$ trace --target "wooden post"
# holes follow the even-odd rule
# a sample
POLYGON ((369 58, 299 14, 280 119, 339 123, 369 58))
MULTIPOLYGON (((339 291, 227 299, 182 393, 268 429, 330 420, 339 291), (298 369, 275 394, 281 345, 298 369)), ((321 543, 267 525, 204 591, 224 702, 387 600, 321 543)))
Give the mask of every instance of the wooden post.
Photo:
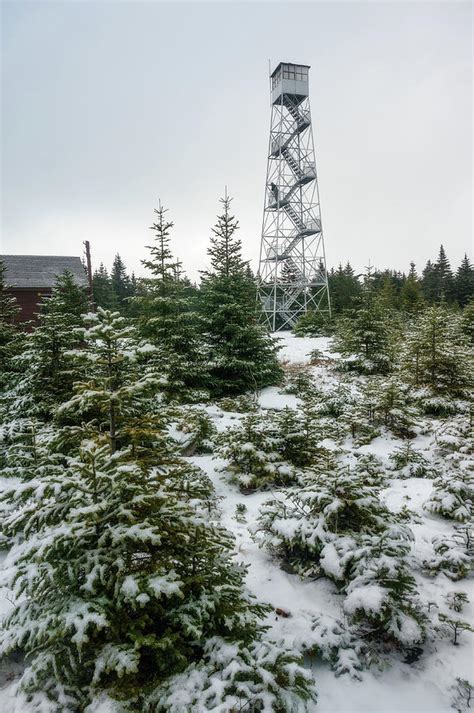
POLYGON ((91 306, 92 309, 95 310, 95 306, 93 296, 92 274, 91 259, 90 247, 90 243, 87 239, 84 243, 86 256, 87 275, 88 277, 89 294, 91 306))

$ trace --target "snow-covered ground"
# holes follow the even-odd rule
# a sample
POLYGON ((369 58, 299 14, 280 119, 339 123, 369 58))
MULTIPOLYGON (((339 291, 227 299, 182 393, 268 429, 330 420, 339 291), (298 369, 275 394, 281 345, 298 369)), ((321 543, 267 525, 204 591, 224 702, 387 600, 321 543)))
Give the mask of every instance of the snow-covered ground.
MULTIPOLYGON (((460 645, 455 647, 447 640, 441 640, 416 663, 411 665, 395 662, 386 670, 363 671, 361 682, 346 676, 336 677, 327 665, 316 662, 313 667, 318 686, 319 700, 314 710, 323 713, 444 713, 452 712, 450 687, 456 677, 472 678, 473 653, 472 636, 468 632, 461 637, 460 645)), ((258 598, 291 613, 289 618, 273 616, 268 621, 274 637, 284 639, 290 645, 303 643, 310 630, 312 617, 318 614, 341 615, 341 597, 329 580, 303 581, 295 575, 284 572, 265 550, 260 549, 250 536, 248 525, 255 521, 260 506, 269 497, 268 493, 241 494, 218 470, 221 463, 208 456, 199 456, 191 459, 210 475, 221 501, 223 524, 235 534, 237 557, 249 566, 247 585, 258 598), (238 503, 245 503, 247 524, 238 523, 235 519, 235 508, 238 503)), ((437 517, 426 515, 421 507, 431 491, 431 482, 424 479, 412 478, 402 481, 394 480, 386 492, 386 503, 396 511, 406 504, 421 516, 424 524, 412 526, 416 539, 413 552, 422 558, 427 554, 432 537, 436 534, 449 533, 451 525, 437 517)), ((472 601, 474 597, 473 580, 454 583, 441 574, 435 580, 418 577, 422 597, 428 601, 441 601, 444 594, 454 589, 466 592, 472 601)), ((472 603, 470 609, 463 612, 463 619, 473 613, 472 603)))
MULTIPOLYGON (((326 664, 315 661, 313 668, 318 687, 319 699, 313 710, 322 713, 451 713, 452 687, 456 677, 472 679, 474 660, 474 635, 467 632, 461 635, 459 646, 453 646, 449 639, 439 639, 426 648, 421 658, 413 665, 394 660, 388 668, 363 671, 361 682, 346 676, 336 677, 326 664)), ((196 456, 191 459, 211 477, 221 502, 223 524, 235 534, 237 557, 249 566, 247 585, 259 599, 290 612, 291 617, 286 618, 275 615, 268 620, 273 636, 285 639, 289 645, 303 643, 310 630, 311 618, 318 614, 341 615, 341 597, 329 580, 303 581, 297 576, 283 571, 267 552, 259 547, 250 535, 249 528, 256 519, 260 507, 272 494, 259 492, 244 496, 220 471, 222 463, 210 456, 196 456), (247 507, 245 524, 235 521, 235 509, 240 502, 247 507)), ((419 562, 430 555, 433 535, 450 535, 452 524, 423 510, 423 504, 428 498, 433 487, 431 479, 411 478, 405 480, 393 479, 384 494, 388 508, 398 511, 405 505, 418 514, 422 524, 410 524, 415 536, 413 555, 419 562)), ((416 574, 422 600, 440 602, 448 591, 465 591, 472 602, 463 612, 462 619, 473 621, 474 583, 472 579, 453 582, 443 575, 431 578, 416 574)), ((309 353, 316 349, 328 355, 330 339, 324 338, 298 338, 288 332, 277 334, 281 347, 279 359, 290 364, 309 363, 309 353)), ((259 396, 260 406, 265 409, 296 408, 299 400, 294 396, 282 393, 277 387, 268 387, 259 396)), ((360 452, 373 453, 388 465, 388 456, 402 442, 387 432, 361 448, 360 452)), ((414 449, 429 451, 431 443, 424 434, 413 440, 414 449)), ((312 367, 315 378, 328 375, 322 366, 312 367)))
MULTIPOLYGON (((328 665, 316 660, 311 664, 318 687, 319 701, 311 710, 324 713, 451 713, 452 686, 456 677, 472 679, 474 634, 463 632, 458 646, 454 646, 448 638, 437 638, 426 646, 421 657, 416 663, 407 664, 395 659, 387 666, 362 672, 360 682, 346 675, 336 678, 328 665)), ((300 647, 309 635, 312 617, 319 614, 340 617, 342 597, 329 580, 305 581, 282 570, 277 562, 252 539, 249 529, 255 521, 260 507, 272 495, 266 491, 245 495, 221 472, 222 461, 206 456, 192 456, 190 460, 204 470, 212 480, 220 501, 222 523, 235 534, 236 558, 248 565, 247 585, 257 598, 289 613, 286 617, 273 614, 268 618, 272 636, 300 647), (241 503, 246 506, 245 522, 236 521, 236 506, 241 503)), ((419 516, 419 524, 410 524, 415 536, 412 556, 420 562, 430 554, 432 537, 436 535, 450 536, 452 524, 423 510, 423 505, 432 490, 432 480, 417 478, 410 478, 405 480, 393 479, 383 494, 389 509, 398 511, 405 505, 419 516)), ((441 602, 445 593, 455 590, 467 593, 471 602, 462 613, 462 619, 473 620, 474 580, 470 579, 454 583, 441 574, 429 579, 417 570, 416 577, 422 599, 426 602, 441 602)), ((308 363, 310 351, 317 349, 324 354, 328 352, 329 340, 325 338, 297 338, 289 333, 280 333, 280 359, 289 364, 308 363)), ((33 713, 23 697, 15 697, 15 671, 9 668, 12 681, 0 680, 0 713, 33 713)), ((298 408, 298 397, 282 393, 275 386, 261 392, 259 403, 263 409, 298 408)), ((400 442, 393 435, 383 434, 359 450, 377 455, 388 465, 388 456, 400 442)), ((206 408, 218 430, 222 431, 238 422, 242 414, 225 412, 213 405, 206 408)), ((428 452, 431 444, 424 434, 414 439, 414 447, 428 452)), ((0 592, 0 615, 11 607, 6 590, 0 592)), ((323 364, 313 367, 315 377, 331 378, 323 364)), ((50 713, 45 707, 42 713, 50 713)))

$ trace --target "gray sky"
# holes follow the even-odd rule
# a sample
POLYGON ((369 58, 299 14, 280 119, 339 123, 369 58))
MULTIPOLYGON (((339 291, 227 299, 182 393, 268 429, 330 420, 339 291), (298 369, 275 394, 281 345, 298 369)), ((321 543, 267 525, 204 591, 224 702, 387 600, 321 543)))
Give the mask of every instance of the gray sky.
POLYGON ((175 223, 173 247, 192 279, 206 264, 206 248, 225 183, 235 198, 233 206, 240 223, 245 256, 256 269, 260 238, 269 122, 268 59, 310 64, 310 90, 328 265, 350 260, 358 270, 369 263, 406 270, 412 258, 420 271, 428 258, 434 258, 442 241, 455 268, 466 251, 472 254, 472 58, 472 10, 469 2, 275 2, 271 3, 50 2, 2 2, 2 251, 8 253, 82 254, 82 240, 91 240, 94 266, 103 260, 109 267, 114 254, 119 251, 129 268, 138 271, 159 197, 175 223))

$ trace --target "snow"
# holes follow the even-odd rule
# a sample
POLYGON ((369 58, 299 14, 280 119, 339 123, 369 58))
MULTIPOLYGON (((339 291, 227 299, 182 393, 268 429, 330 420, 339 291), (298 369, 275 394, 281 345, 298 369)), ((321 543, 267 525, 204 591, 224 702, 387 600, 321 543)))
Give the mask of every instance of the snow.
POLYGON ((313 338, 305 337, 296 337, 290 332, 281 331, 275 335, 281 348, 278 354, 279 358, 282 362, 297 363, 309 363, 309 354, 316 349, 328 356, 329 350, 331 339, 327 337, 317 337, 313 338))
MULTIPOLYGON (((236 559, 248 566, 247 586, 260 601, 271 603, 273 610, 265 622, 270 628, 269 635, 297 648, 316 643, 318 632, 313 630, 315 619, 329 632, 331 623, 360 608, 376 612, 383 602, 384 589, 376 584, 360 587, 343 596, 329 579, 305 580, 280 568, 279 563, 268 551, 259 547, 252 533, 261 506, 272 497, 282 497, 281 493, 257 492, 244 496, 223 472, 224 462, 209 455, 195 455, 187 459, 208 474, 214 485, 219 502, 221 523, 234 534, 236 559), (236 519, 236 507, 239 503, 245 505, 244 519, 236 519), (276 609, 288 611, 288 616, 277 615, 276 609)), ((409 665, 395 655, 388 665, 360 671, 360 681, 347 675, 336 677, 330 666, 318 657, 308 657, 308 664, 316 680, 319 698, 317 704, 310 704, 309 713, 451 713, 451 689, 456 677, 472 679, 473 635, 467 632, 461 634, 459 646, 453 646, 448 638, 433 637, 429 639, 419 660, 409 665)), ((474 607, 473 578, 454 582, 442 574, 429 578, 417 564, 433 556, 432 537, 450 538, 454 524, 422 509, 433 489, 433 480, 419 478, 393 479, 383 493, 386 506, 395 513, 407 506, 417 519, 409 525, 415 537, 411 555, 422 601, 437 603, 430 611, 430 624, 434 626, 445 595, 453 591, 464 591, 471 600, 461 615, 464 620, 472 619, 474 607)), ((290 364, 309 363, 309 353, 316 348, 326 355, 331 344, 328 338, 298 338, 289 333, 279 333, 281 360, 290 364)), ((390 465, 390 455, 403 442, 382 429, 381 435, 352 452, 377 455, 386 467, 390 465)), ((33 708, 20 693, 17 697, 15 679, 0 688, 0 713, 33 713, 33 708)), ((260 394, 258 401, 262 409, 298 408, 299 400, 296 396, 285 394, 277 387, 269 387, 260 394)), ((219 433, 237 424, 243 414, 226 412, 215 405, 207 405, 206 409, 219 433)), ((167 596, 179 592, 179 583, 169 574, 147 583, 157 596, 167 596)), ((329 543, 323 553, 323 570, 337 576, 339 559, 333 545, 329 543)), ((414 448, 429 458, 435 446, 431 435, 420 432, 412 442, 414 448)), ((106 697, 89 706, 86 713, 119 713, 120 708, 106 697)), ((77 636, 83 635, 90 613, 76 612, 70 623, 77 636)), ((311 368, 314 376, 328 384, 338 381, 322 364, 311 368)), ((0 617, 11 609, 11 593, 4 588, 0 593, 0 617)), ((123 582, 123 595, 133 598, 139 589, 131 576, 123 582)), ((136 529, 134 536, 146 541, 157 541, 157 533, 136 529)), ((7 673, 17 676, 13 661, 4 664, 7 673)), ((287 534, 291 534, 292 523, 288 520, 280 524, 287 534)), ((344 649, 342 653, 350 664, 351 651, 344 649)), ((43 709, 41 713, 53 713, 45 702, 43 709)), ((192 688, 192 680, 185 683, 192 688)), ((407 632, 408 639, 414 632, 407 632)))
POLYGON ((368 585, 355 589, 349 593, 344 602, 343 607, 346 614, 353 614, 358 610, 362 610, 369 613, 376 613, 380 610, 386 597, 386 590, 378 585, 368 585))
POLYGON ((287 408, 296 409, 301 401, 296 396, 289 394, 282 394, 280 390, 276 387, 266 387, 261 393, 258 398, 259 405, 264 409, 272 409, 281 410, 287 407, 287 408))

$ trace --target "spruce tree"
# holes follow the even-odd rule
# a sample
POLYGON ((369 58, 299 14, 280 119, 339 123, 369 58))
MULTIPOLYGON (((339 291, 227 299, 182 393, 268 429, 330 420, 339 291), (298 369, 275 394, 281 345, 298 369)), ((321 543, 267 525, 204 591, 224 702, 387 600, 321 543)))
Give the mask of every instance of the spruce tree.
POLYGON ((394 316, 384 305, 374 289, 372 276, 369 271, 365 278, 363 291, 357 302, 357 307, 351 312, 350 316, 341 318, 337 324, 333 348, 347 359, 346 366, 366 374, 388 373, 392 368, 394 356, 394 316))
POLYGON ((459 522, 471 522, 474 514, 474 480, 469 462, 456 458, 437 463, 439 474, 433 484, 434 488, 429 498, 423 506, 429 511, 459 522))
POLYGON ((467 303, 463 310, 460 322, 460 327, 462 332, 471 346, 474 345, 474 298, 467 303))
POLYGON ((20 507, 4 519, 3 528, 9 538, 22 533, 10 556, 6 579, 18 599, 0 636, 1 651, 5 654, 20 648, 27 652, 28 664, 20 685, 29 693, 40 691, 52 700, 59 711, 79 713, 105 691, 111 699, 124 702, 125 710, 155 713, 176 710, 236 709, 240 706, 269 705, 273 711, 304 710, 304 700, 315 697, 309 675, 300 667, 298 657, 264 637, 260 620, 268 607, 256 603, 243 586, 244 569, 232 560, 232 537, 214 520, 211 484, 204 475, 170 453, 148 422, 159 375, 155 375, 150 352, 119 315, 99 309, 97 315, 89 315, 80 347, 68 356, 85 376, 75 384, 75 395, 59 408, 82 424, 63 428, 67 451, 53 453, 62 460, 61 472, 48 472, 6 492, 2 499, 20 507))
POLYGON ((342 606, 351 627, 362 638, 383 646, 391 642, 398 647, 409 651, 414 646, 423 642, 427 619, 417 595, 416 580, 407 567, 406 560, 410 552, 414 537, 409 528, 401 525, 393 525, 385 528, 384 532, 374 535, 361 535, 359 546, 352 559, 349 577, 350 581, 345 590, 347 596, 342 606))
POLYGON ((329 336, 332 332, 332 321, 327 314, 321 312, 319 311, 309 310, 299 318, 293 330, 296 336, 304 337, 305 336, 315 337, 320 336, 329 336))
POLYGON ((472 354, 465 336, 462 331, 459 314, 442 304, 428 307, 412 325, 405 340, 402 361, 407 382, 421 389, 418 395, 430 413, 442 413, 446 408, 450 409, 449 399, 460 397, 467 397, 472 381, 473 368, 472 354))
POLYGON ((15 319, 20 311, 16 300, 13 296, 9 294, 6 278, 6 268, 3 262, 0 260, 0 390, 6 386, 8 381, 9 373, 13 367, 12 360, 19 350, 19 341, 18 328, 15 323, 15 319))
POLYGON ((402 286, 400 294, 400 305, 403 310, 410 314, 416 314, 422 307, 423 302, 421 284, 416 272, 415 264, 411 261, 410 266, 410 270, 402 286))
POLYGON ((220 469, 224 472, 229 473, 239 485, 242 491, 257 489, 268 489, 268 487, 286 485, 296 478, 294 470, 283 458, 278 449, 279 444, 278 429, 275 423, 266 415, 249 413, 238 426, 226 430, 218 440, 218 446, 215 452, 218 457, 224 459, 224 464, 220 469))
POLYGON ((150 227, 155 233, 154 244, 147 246, 151 255, 141 263, 152 273, 152 277, 141 280, 139 293, 132 301, 133 309, 138 313, 138 324, 141 332, 157 349, 157 356, 163 375, 162 390, 168 400, 186 402, 205 400, 208 396, 209 378, 207 368, 207 356, 202 334, 204 330, 203 320, 197 309, 197 302, 194 290, 182 273, 180 262, 173 257, 170 245, 170 232, 174 224, 166 219, 166 210, 161 205, 155 210, 156 222, 150 227))
POLYGON ((428 260, 422 274, 422 291, 424 299, 429 303, 433 303, 437 301, 439 297, 439 288, 438 275, 435 267, 432 262, 428 260))
POLYGON ((117 298, 112 286, 112 282, 104 265, 101 262, 99 268, 93 273, 93 295, 95 304, 104 309, 116 309, 118 305, 117 298))
POLYGON ((431 477, 433 474, 433 469, 426 457, 419 450, 415 449, 411 441, 407 440, 402 445, 397 447, 389 456, 392 465, 392 469, 396 472, 399 478, 424 477, 431 477))
POLYGON ((459 524, 454 526, 454 532, 451 537, 441 536, 437 536, 432 539, 433 555, 422 562, 428 574, 434 575, 442 573, 453 581, 457 581, 466 577, 471 573, 474 568, 474 532, 472 528, 472 521, 465 524, 459 524))
POLYGON ((398 309, 399 305, 399 297, 396 284, 396 281, 391 271, 387 270, 380 275, 380 286, 375 286, 381 303, 385 307, 390 310, 398 309))
POLYGON ((380 533, 393 518, 381 501, 379 494, 380 488, 366 482, 363 469, 352 469, 340 463, 330 454, 316 466, 307 471, 298 490, 285 492, 283 497, 267 501, 261 509, 259 521, 260 543, 277 554, 297 572, 304 576, 318 576, 325 575, 341 585, 346 581, 352 557, 357 545, 356 538, 359 533, 380 533))
POLYGON ((331 306, 334 314, 340 314, 347 310, 354 308, 357 297, 360 295, 362 289, 358 278, 349 262, 343 267, 341 263, 336 270, 332 269, 328 275, 328 281, 331 298, 331 306))
POLYGON ((438 292, 437 297, 437 301, 441 300, 450 301, 453 299, 454 284, 452 272, 449 261, 446 255, 443 245, 441 245, 439 250, 438 259, 435 265, 435 269, 437 280, 437 288, 438 292))
POLYGON ((406 438, 416 435, 413 429, 416 422, 417 413, 412 404, 412 395, 410 387, 402 383, 398 374, 385 378, 377 378, 371 381, 369 388, 372 397, 372 405, 375 424, 384 426, 399 437, 406 438))
POLYGON ((424 639, 425 618, 418 601, 415 580, 406 566, 406 559, 411 549, 413 535, 408 527, 398 524, 395 517, 381 501, 380 491, 383 480, 376 471, 367 477, 366 466, 372 471, 375 464, 360 463, 354 470, 343 464, 329 461, 325 468, 307 474, 299 491, 286 491, 284 499, 276 498, 262 506, 259 522, 260 542, 277 554, 299 575, 315 577, 325 576, 332 580, 346 596, 342 606, 351 627, 361 637, 382 648, 389 641, 398 647, 409 649, 424 639))
POLYGON ((437 303, 443 300, 447 302, 453 301, 454 293, 454 280, 449 261, 446 255, 443 245, 441 244, 437 260, 434 264, 428 261, 423 272, 422 288, 425 299, 431 303, 437 303))
POLYGON ((260 324, 260 313, 256 295, 256 286, 241 255, 241 242, 237 238, 238 222, 230 211, 231 200, 227 195, 221 201, 223 210, 216 223, 208 252, 211 268, 202 274, 201 297, 200 301, 209 345, 211 366, 210 385, 214 396, 236 395, 249 391, 257 391, 264 386, 276 383, 282 375, 276 356, 277 348, 275 343, 260 324))
POLYGON ((113 295, 118 309, 123 312, 127 312, 128 302, 128 298, 132 296, 132 287, 130 279, 126 271, 126 267, 120 255, 117 253, 114 258, 110 277, 113 295))
POLYGON ((456 273, 454 281, 454 291, 456 299, 459 305, 463 307, 469 303, 474 297, 474 268, 471 264, 466 254, 465 255, 456 273))
POLYGON ((46 297, 40 305, 38 326, 25 337, 22 353, 16 358, 16 376, 3 396, 0 408, 9 410, 11 417, 37 417, 43 420, 50 420, 56 406, 70 394, 73 382, 77 375, 66 367, 66 352, 77 345, 80 338, 76 330, 81 323, 81 315, 86 312, 90 306, 86 292, 82 287, 77 285, 72 274, 67 271, 58 276, 50 297, 46 297))

